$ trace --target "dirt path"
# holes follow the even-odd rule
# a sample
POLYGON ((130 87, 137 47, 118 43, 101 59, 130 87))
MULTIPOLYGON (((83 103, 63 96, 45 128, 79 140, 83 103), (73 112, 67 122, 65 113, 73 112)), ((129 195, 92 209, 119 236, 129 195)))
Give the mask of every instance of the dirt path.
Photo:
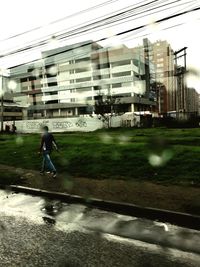
POLYGON ((77 177, 71 177, 66 174, 59 174, 57 178, 53 179, 50 175, 41 176, 38 172, 32 170, 18 169, 8 166, 0 165, 1 174, 6 173, 12 175, 18 175, 20 178, 19 184, 36 188, 69 193, 76 194, 87 198, 94 197, 108 200, 112 200, 126 202, 148 207, 160 208, 182 212, 186 212, 200 215, 200 188, 196 188, 191 186, 186 186, 168 185, 168 186, 147 182, 116 180, 109 179, 99 180, 77 177))

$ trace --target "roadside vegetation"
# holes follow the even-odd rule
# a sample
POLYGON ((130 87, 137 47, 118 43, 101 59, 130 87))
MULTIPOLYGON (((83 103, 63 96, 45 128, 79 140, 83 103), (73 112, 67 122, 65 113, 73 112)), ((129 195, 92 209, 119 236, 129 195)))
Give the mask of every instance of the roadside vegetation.
MULTIPOLYGON (((92 179, 113 179, 141 181, 148 181, 165 184, 200 185, 200 131, 198 128, 194 129, 168 129, 164 128, 138 129, 126 128, 124 129, 115 129, 101 130, 89 133, 70 133, 54 134, 60 148, 60 153, 54 152, 52 157, 59 172, 78 177, 86 177, 92 179)), ((41 159, 37 152, 39 147, 40 139, 40 134, 34 134, 30 135, 0 135, 0 164, 10 165, 15 167, 36 170, 40 171, 41 159)))

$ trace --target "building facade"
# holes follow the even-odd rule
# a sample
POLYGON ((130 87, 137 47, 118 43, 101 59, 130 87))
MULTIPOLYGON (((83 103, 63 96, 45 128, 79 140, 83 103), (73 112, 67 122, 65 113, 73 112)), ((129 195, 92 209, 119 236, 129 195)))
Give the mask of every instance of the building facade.
POLYGON ((3 121, 13 121, 13 123, 18 120, 22 120, 24 118, 24 114, 26 117, 26 109, 20 104, 15 102, 13 98, 13 95, 12 90, 9 89, 8 82, 9 80, 7 76, 6 77, 2 75, 0 77, 0 114, 1 126, 1 130, 3 130, 3 121))
POLYGON ((166 113, 175 109, 175 101, 174 97, 175 93, 175 89, 174 68, 174 58, 173 51, 170 45, 167 41, 156 41, 156 42, 152 44, 152 60, 156 67, 156 74, 155 72, 156 80, 156 88, 158 99, 158 112, 161 113, 166 113))
POLYGON ((175 95, 176 87, 175 89, 174 66, 174 54, 172 49, 170 45, 167 41, 163 41, 159 40, 155 42, 150 42, 146 37, 143 41, 143 45, 138 47, 138 49, 143 50, 146 72, 146 80, 147 82, 146 87, 148 88, 147 92, 154 95, 156 97, 157 103, 156 111, 160 114, 166 113, 169 111, 175 110, 175 95))
MULTIPOLYGON (((150 111, 156 104, 155 99, 149 97, 148 89, 146 79, 147 75, 146 71, 148 62, 144 62, 144 56, 137 55, 137 50, 123 46, 116 48, 103 48, 98 44, 91 41, 80 43, 51 50, 42 53, 41 60, 27 64, 14 67, 10 69, 10 79, 17 81, 17 87, 15 91, 14 98, 16 102, 28 106, 27 118, 46 118, 69 117, 95 113, 95 104, 100 96, 103 100, 112 98, 115 106, 118 106, 117 113, 150 111)), ((109 110, 111 113, 116 111, 109 110)))

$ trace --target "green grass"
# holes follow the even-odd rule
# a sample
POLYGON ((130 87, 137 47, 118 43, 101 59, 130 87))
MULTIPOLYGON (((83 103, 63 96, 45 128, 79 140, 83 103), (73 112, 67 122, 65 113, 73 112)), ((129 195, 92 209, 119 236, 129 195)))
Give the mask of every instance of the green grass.
MULTIPOLYGON (((152 129, 115 129, 101 130, 90 133, 72 133, 54 134, 61 149, 61 154, 53 153, 52 157, 59 172, 66 172, 72 175, 93 178, 131 179, 152 181, 156 181, 162 183, 176 183, 185 184, 189 183, 200 184, 200 129, 178 129, 154 128, 152 129), (148 159, 150 154, 161 155, 165 150, 170 155, 170 159, 157 167, 151 165, 148 159)), ((26 135, 16 136, 0 135, 0 164, 4 164, 22 168, 40 170, 41 158, 37 153, 40 141, 40 136, 36 134, 34 135, 26 135)))

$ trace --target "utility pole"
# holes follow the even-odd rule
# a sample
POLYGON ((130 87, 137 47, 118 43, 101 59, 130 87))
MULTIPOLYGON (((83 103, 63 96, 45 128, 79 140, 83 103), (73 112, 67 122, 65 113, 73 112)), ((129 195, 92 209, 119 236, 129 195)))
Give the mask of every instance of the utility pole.
MULTIPOLYGON (((182 108, 185 113, 186 109, 186 100, 185 89, 184 76, 187 70, 186 65, 186 55, 187 55, 186 51, 187 47, 185 47, 179 50, 174 52, 175 68, 175 76, 177 77, 176 86, 176 92, 175 96, 176 102, 176 112, 179 112, 179 108, 182 107, 182 108), (184 57, 184 67, 178 67, 177 62, 179 61, 177 60, 181 58, 184 57), (178 83, 181 78, 181 75, 183 79, 182 84, 182 88, 180 88, 179 87, 178 83), (179 96, 180 93, 180 98, 179 96)), ((181 87, 181 85, 179 86, 181 87)))
POLYGON ((3 103, 4 105, 3 92, 3 75, 1 75, 1 132, 3 132, 3 124, 4 118, 3 120, 4 111, 4 107, 3 103))
POLYGON ((145 38, 144 40, 143 38, 144 53, 144 57, 145 69, 145 73, 146 89, 145 95, 148 99, 149 98, 150 86, 150 76, 151 78, 150 71, 150 59, 149 61, 150 47, 149 42, 147 38, 145 38))

